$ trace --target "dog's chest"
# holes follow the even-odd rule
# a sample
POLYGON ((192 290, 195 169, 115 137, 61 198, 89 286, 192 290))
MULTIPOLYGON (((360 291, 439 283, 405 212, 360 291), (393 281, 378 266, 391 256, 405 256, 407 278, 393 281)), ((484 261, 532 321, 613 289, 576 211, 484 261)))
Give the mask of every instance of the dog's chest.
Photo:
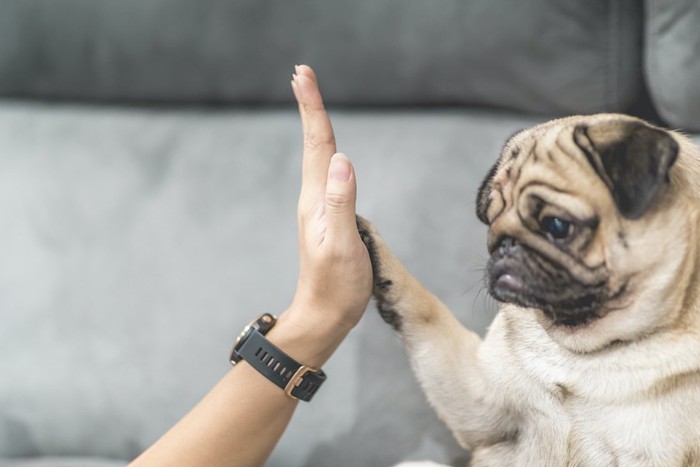
POLYGON ((697 391, 691 388, 669 395, 613 401, 588 397, 584 394, 577 393, 575 388, 566 389, 560 384, 545 386, 530 381, 525 397, 518 396, 522 418, 517 440, 505 458, 515 465, 535 465, 536 461, 549 460, 537 465, 586 466, 679 466, 700 465, 700 450, 698 444, 700 437, 700 398, 697 391))
MULTIPOLYGON (((563 400, 552 400, 553 412, 564 418, 559 424, 562 429, 559 442, 564 449, 564 465, 581 466, 603 465, 636 466, 640 465, 655 466, 695 465, 700 459, 687 463, 695 457, 697 433, 698 412, 696 403, 689 407, 668 398, 647 398, 615 403, 587 399, 583 396, 570 395, 563 400)), ((544 432, 551 432, 552 421, 540 416, 534 416, 541 419, 534 422, 541 425, 535 431, 540 434, 544 432)))
POLYGON ((493 374, 499 386, 509 388, 510 402, 522 416, 517 442, 510 453, 510 459, 519 465, 539 459, 552 459, 547 465, 589 466, 606 465, 632 466, 645 465, 651 466, 700 465, 700 386, 696 380, 659 380, 653 369, 658 362, 649 362, 649 369, 630 369, 620 362, 597 364, 593 361, 571 361, 549 343, 533 339, 530 333, 517 342, 513 340, 514 335, 496 332, 487 339, 486 348, 496 360, 491 364, 504 370, 493 374))

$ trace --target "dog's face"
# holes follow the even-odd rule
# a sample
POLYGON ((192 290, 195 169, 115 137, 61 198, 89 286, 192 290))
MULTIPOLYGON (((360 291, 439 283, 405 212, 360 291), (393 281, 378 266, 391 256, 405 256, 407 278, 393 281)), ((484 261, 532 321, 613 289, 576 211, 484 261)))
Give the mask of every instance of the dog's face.
POLYGON ((488 248, 491 255, 487 270, 490 292, 498 301, 523 307, 535 312, 540 323, 555 340, 574 351, 585 352, 599 349, 613 342, 634 340, 682 320, 682 300, 695 269, 697 213, 679 183, 672 183, 672 171, 682 150, 675 135, 626 115, 602 114, 556 120, 519 132, 507 142, 499 160, 484 180, 477 199, 477 215, 489 225, 488 248))

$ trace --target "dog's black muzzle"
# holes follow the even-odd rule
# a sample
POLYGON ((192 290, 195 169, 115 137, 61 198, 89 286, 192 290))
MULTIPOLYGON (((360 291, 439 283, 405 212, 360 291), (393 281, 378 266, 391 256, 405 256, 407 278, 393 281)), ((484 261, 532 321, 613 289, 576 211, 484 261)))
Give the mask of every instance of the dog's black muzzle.
POLYGON ((503 237, 493 250, 487 268, 489 292, 497 301, 516 304, 523 307, 540 309, 556 324, 574 326, 588 322, 598 316, 598 311, 607 298, 607 288, 605 282, 597 284, 587 284, 579 280, 563 267, 535 250, 523 244, 513 237, 503 237))

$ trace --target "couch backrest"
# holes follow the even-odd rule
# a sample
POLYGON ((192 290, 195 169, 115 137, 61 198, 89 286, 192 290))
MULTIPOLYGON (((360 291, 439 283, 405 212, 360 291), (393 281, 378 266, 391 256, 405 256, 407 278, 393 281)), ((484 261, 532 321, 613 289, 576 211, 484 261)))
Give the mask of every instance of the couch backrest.
POLYGON ((363 105, 477 104, 548 113, 582 113, 626 110, 641 91, 642 6, 635 0, 532 0, 523 3, 511 0, 437 0, 428 2, 420 0, 147 0, 3 0, 0 18, 0 96, 78 100, 245 104, 287 104, 292 98, 285 78, 299 61, 312 64, 323 77, 325 95, 330 102, 363 105))

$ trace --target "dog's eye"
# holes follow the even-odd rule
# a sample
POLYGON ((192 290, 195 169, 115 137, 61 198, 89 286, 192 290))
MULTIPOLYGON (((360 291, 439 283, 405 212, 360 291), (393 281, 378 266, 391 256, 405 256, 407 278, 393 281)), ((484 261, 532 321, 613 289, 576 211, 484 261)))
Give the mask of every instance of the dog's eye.
POLYGON ((552 238, 558 240, 566 239, 572 234, 572 223, 557 217, 548 216, 543 218, 540 224, 541 230, 552 238))

